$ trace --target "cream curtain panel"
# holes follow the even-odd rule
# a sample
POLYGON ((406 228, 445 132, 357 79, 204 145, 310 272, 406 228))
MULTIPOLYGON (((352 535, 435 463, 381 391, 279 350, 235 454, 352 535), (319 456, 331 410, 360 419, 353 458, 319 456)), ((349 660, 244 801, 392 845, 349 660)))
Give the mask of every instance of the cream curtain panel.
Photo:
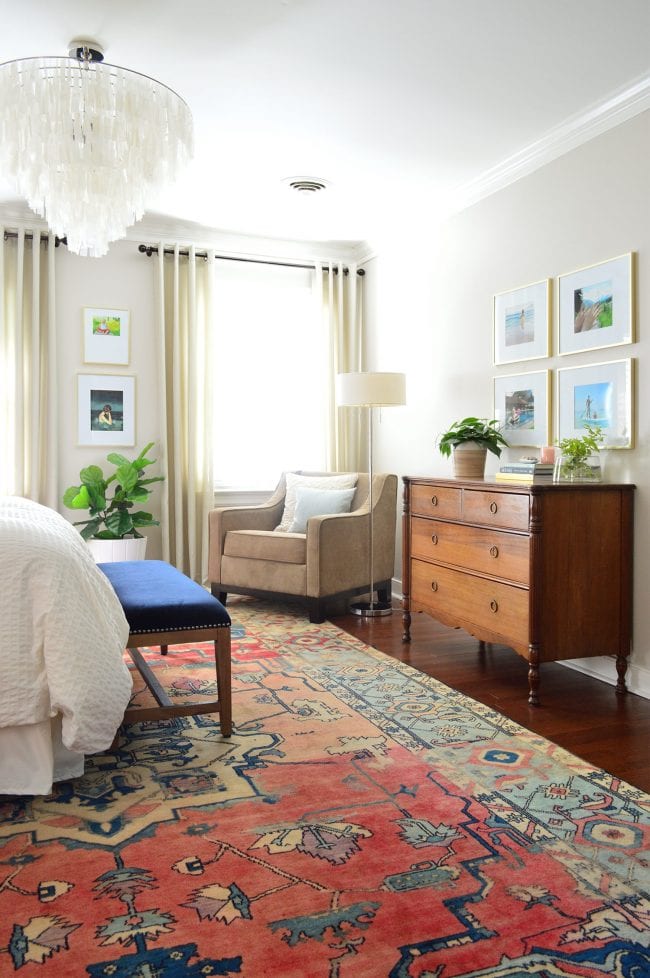
POLYGON ((214 255, 197 259, 193 247, 189 247, 189 256, 182 256, 177 245, 172 255, 164 253, 164 245, 159 244, 156 268, 156 290, 159 352, 161 368, 160 399, 161 437, 161 460, 166 478, 162 486, 162 506, 161 521, 163 558, 201 584, 207 580, 208 511, 213 507, 213 474, 210 424, 212 416, 212 386, 214 382, 214 368, 212 352, 214 291, 214 255))
POLYGON ((356 263, 347 263, 347 275, 342 263, 324 262, 316 264, 315 287, 318 301, 322 310, 325 341, 327 345, 327 388, 328 424, 327 462, 330 471, 363 471, 367 455, 367 413, 361 410, 341 409, 336 406, 335 379, 338 373, 363 371, 365 357, 363 323, 363 278, 358 275, 356 263))
POLYGON ((41 236, 41 232, 22 229, 5 238, 5 229, 0 227, 0 494, 20 495, 53 508, 57 508, 57 375, 55 329, 55 240, 53 234, 41 236))

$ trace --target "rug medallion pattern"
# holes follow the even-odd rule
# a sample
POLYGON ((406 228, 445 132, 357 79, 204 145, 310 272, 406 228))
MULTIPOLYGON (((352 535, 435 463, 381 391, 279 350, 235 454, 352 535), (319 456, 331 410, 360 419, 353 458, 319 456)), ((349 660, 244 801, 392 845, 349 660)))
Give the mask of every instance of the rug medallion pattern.
MULTIPOLYGON (((58 786, 49 798, 0 800, 0 976, 120 978, 200 978, 219 975, 252 978, 578 978, 650 976, 649 822, 650 797, 469 699, 373 650, 331 625, 311 625, 285 608, 242 600, 233 604, 233 737, 226 741, 210 716, 131 725, 124 730, 116 751, 88 758, 84 778, 58 786)), ((215 693, 212 648, 184 646, 152 659, 177 698, 215 693)))

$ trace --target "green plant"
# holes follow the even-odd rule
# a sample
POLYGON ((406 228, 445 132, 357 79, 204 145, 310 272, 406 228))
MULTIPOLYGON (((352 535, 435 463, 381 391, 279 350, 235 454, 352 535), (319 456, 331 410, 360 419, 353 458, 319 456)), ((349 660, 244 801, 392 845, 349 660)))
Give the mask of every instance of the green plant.
POLYGON ((109 453, 106 460, 115 466, 115 471, 106 477, 99 466, 92 465, 80 470, 80 486, 70 486, 64 493, 63 502, 66 507, 76 510, 89 510, 89 519, 76 522, 75 526, 82 526, 81 535, 85 540, 92 538, 116 540, 126 536, 141 537, 140 528, 158 525, 152 514, 144 510, 132 511, 135 505, 147 502, 151 492, 148 486, 153 483, 163 481, 164 476, 153 476, 143 480, 142 475, 147 467, 157 461, 146 457, 153 445, 152 441, 142 451, 133 461, 116 452, 109 453), (107 492, 112 485, 112 496, 107 492))
POLYGON ((601 430, 589 425, 585 425, 586 434, 580 437, 568 437, 556 442, 561 454, 559 478, 567 480, 587 479, 592 481, 600 478, 600 470, 595 471, 588 463, 589 457, 598 453, 604 441, 604 437, 601 430))
POLYGON ((496 419, 490 420, 482 418, 468 417, 451 424, 448 430, 438 437, 437 443, 440 451, 444 456, 450 457, 452 448, 462 443, 472 441, 485 448, 498 457, 501 455, 502 447, 507 447, 508 443, 503 436, 499 428, 499 423, 496 419))

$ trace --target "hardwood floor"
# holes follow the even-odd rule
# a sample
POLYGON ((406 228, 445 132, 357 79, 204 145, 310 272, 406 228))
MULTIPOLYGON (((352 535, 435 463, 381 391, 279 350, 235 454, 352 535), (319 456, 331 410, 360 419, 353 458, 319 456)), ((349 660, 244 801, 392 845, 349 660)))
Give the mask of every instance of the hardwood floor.
POLYGON ((481 654, 476 640, 464 632, 441 625, 424 614, 413 614, 410 645, 402 643, 402 610, 396 607, 391 615, 373 619, 365 619, 349 614, 332 617, 332 622, 369 645, 410 665, 502 713, 527 728, 562 746, 572 753, 650 793, 650 700, 631 694, 617 696, 613 686, 556 663, 544 663, 541 668, 540 707, 531 707, 527 701, 527 663, 513 651, 501 646, 490 646, 481 654))

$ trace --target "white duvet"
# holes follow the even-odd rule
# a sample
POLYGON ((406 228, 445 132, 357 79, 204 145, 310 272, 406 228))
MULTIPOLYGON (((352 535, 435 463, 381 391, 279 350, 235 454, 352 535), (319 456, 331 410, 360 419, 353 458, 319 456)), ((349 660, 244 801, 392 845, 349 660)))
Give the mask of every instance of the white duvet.
POLYGON ((62 743, 70 750, 86 754, 109 748, 129 700, 133 681, 122 657, 129 630, 122 608, 107 578, 98 570, 86 545, 74 527, 55 511, 20 497, 0 497, 0 728, 24 728, 60 716, 62 743))

